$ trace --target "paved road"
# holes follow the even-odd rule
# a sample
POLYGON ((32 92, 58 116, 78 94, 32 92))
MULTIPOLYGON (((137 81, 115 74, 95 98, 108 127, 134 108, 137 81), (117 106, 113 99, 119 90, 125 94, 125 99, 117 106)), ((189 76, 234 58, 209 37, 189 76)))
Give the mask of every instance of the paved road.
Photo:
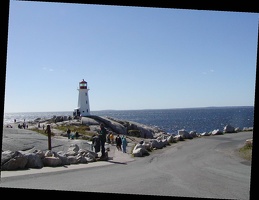
POLYGON ((87 168, 79 167, 72 170, 61 170, 53 172, 1 178, 1 187, 20 188, 39 189, 69 191, 100 192, 112 193, 131 194, 156 195, 169 196, 234 199, 249 199, 251 168, 251 163, 247 162, 236 156, 234 150, 242 146, 246 139, 252 138, 252 132, 240 132, 242 133, 229 134, 214 136, 208 136, 176 143, 161 150, 157 150, 150 155, 143 158, 137 158, 132 162, 87 168))

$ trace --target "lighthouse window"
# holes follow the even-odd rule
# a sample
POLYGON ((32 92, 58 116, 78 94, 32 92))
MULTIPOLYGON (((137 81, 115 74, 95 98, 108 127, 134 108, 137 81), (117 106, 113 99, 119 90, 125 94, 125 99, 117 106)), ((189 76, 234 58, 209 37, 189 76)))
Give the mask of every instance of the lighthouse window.
POLYGON ((87 96, 87 93, 84 94, 87 96))
POLYGON ((87 105, 87 100, 86 103, 87 105))

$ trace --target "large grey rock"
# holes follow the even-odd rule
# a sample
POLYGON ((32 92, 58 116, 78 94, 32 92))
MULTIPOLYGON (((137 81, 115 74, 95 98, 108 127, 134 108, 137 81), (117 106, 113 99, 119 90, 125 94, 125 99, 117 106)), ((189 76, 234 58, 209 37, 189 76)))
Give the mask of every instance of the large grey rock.
POLYGON ((79 146, 76 144, 71 144, 68 149, 66 153, 67 156, 73 156, 77 155, 79 150, 79 146))
POLYGON ((178 135, 182 136, 184 139, 193 139, 193 137, 190 133, 189 135, 189 132, 183 129, 182 130, 178 130, 178 135))
POLYGON ((253 127, 243 127, 243 131, 253 131, 253 127))
POLYGON ((62 162, 60 158, 58 157, 46 157, 42 159, 44 166, 54 167, 61 166, 62 166, 62 162))
POLYGON ((1 166, 1 170, 18 170, 25 169, 25 167, 28 161, 28 158, 19 152, 17 150, 11 157, 11 158, 9 157, 11 156, 8 156, 10 159, 8 160, 1 166))
POLYGON ((139 130, 140 132, 140 137, 144 138, 148 138, 152 139, 155 133, 155 129, 156 131, 157 129, 152 128, 146 125, 130 121, 129 122, 128 129, 133 130, 139 130))
POLYGON ((206 132, 206 131, 199 134, 202 136, 210 136, 211 134, 211 132, 206 132))
POLYGON ((214 135, 222 135, 224 133, 218 129, 214 129, 216 130, 213 130, 211 134, 214 135))
POLYGON ((44 166, 41 158, 40 157, 37 153, 26 153, 25 156, 27 157, 28 161, 25 167, 26 168, 42 168, 44 166))
POLYGON ((166 139, 162 140, 154 139, 150 141, 151 143, 152 148, 155 149, 161 149, 167 145, 168 143, 166 139))
POLYGON ((195 131, 190 131, 189 133, 193 138, 198 137, 197 132, 195 131))
POLYGON ((5 164, 5 163, 15 156, 15 152, 8 150, 4 151, 3 151, 1 155, 1 165, 5 164))
POLYGON ((76 156, 69 156, 71 155, 67 156, 67 158, 70 164, 78 164, 79 162, 78 157, 76 156))
POLYGON ((105 127, 109 128, 109 130, 113 131, 113 132, 121 134, 126 135, 128 130, 136 130, 140 131, 140 137, 145 138, 150 138, 150 139, 154 138, 154 135, 160 133, 160 134, 164 134, 166 132, 164 132, 160 129, 157 127, 151 127, 144 124, 139 123, 130 121, 125 121, 114 118, 108 117, 103 117, 91 115, 90 116, 84 117, 83 116, 81 120, 82 124, 89 125, 92 131, 93 130, 98 130, 98 127, 101 122, 105 124, 105 127), (97 124, 96 122, 98 122, 98 126, 97 124), (94 120, 96 121, 91 121, 94 120))
POLYGON ((88 162, 87 158, 83 156, 79 156, 78 159, 79 159, 79 163, 87 164, 88 162))
POLYGON ((174 135, 173 137, 175 142, 176 141, 177 142, 181 140, 181 136, 177 134, 178 135, 174 135))
POLYGON ((224 133, 234 133, 235 132, 235 128, 234 127, 230 125, 226 125, 223 130, 224 133))
POLYGON ((81 118, 83 119, 81 120, 82 124, 90 122, 89 121, 89 120, 85 118, 95 119, 94 120, 98 121, 98 124, 103 123, 104 123, 105 127, 109 127, 110 130, 117 133, 124 134, 124 136, 127 132, 127 129, 123 125, 112 118, 105 117, 101 117, 92 115, 89 116, 81 118))
POLYGON ((136 144, 132 152, 132 155, 135 157, 141 157, 145 155, 149 155, 149 154, 143 142, 143 144, 137 143, 139 144, 136 144))
POLYGON ((91 125, 99 125, 99 122, 97 120, 87 117, 81 117, 81 124, 88 125, 88 126, 91 125))
POLYGON ((152 151, 153 147, 152 149, 152 144, 150 142, 146 142, 146 140, 143 144, 143 145, 147 151, 152 151))
POLYGON ((171 135, 166 138, 168 143, 172 143, 175 142, 174 139, 175 138, 171 135))
POLYGON ((63 166, 64 165, 70 165, 71 164, 69 160, 64 152, 60 151, 61 152, 57 152, 57 156, 55 157, 58 157, 61 161, 63 166))
POLYGON ((132 154, 134 157, 142 157, 143 155, 143 150, 139 148, 137 149, 133 149, 132 154))

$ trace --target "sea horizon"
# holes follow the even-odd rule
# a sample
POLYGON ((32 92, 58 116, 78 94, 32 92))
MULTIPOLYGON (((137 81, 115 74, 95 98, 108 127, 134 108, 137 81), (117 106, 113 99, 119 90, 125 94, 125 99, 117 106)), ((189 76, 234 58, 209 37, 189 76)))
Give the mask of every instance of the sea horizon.
MULTIPOLYGON (((158 127, 163 130, 169 133, 175 133, 179 130, 184 129, 188 131, 207 132, 212 131, 216 129, 223 130, 224 126, 229 125, 242 129, 245 127, 253 127, 254 123, 254 106, 227 106, 219 107, 213 106, 215 107, 204 107, 160 109, 152 109, 130 110, 108 110, 90 111, 90 115, 109 117, 122 120, 136 122, 149 126, 153 126, 158 127)), ((45 119, 49 119, 55 116, 73 116, 73 111, 56 111, 48 112, 44 112, 26 112, 8 113, 4 113, 4 125, 9 124, 14 122, 14 118, 19 123, 24 121, 28 122, 33 121, 38 118, 45 119)))
MULTIPOLYGON (((206 106, 202 107, 202 106, 200 107, 190 107, 172 108, 158 108, 136 109, 112 109, 96 110, 92 110, 89 112, 99 112, 116 111, 138 111, 161 110, 168 110, 185 109, 200 109, 221 108, 227 108, 244 107, 255 107, 253 106, 206 106)), ((66 111, 30 111, 8 112, 3 112, 6 113, 39 113, 51 113, 68 112, 72 112, 73 114, 73 110, 69 111, 68 110, 66 111)))

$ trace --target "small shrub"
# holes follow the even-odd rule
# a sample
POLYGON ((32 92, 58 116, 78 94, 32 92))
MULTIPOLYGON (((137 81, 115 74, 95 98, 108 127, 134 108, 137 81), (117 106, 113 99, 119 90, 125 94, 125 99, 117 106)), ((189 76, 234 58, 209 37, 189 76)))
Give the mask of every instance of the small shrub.
POLYGON ((138 130, 128 130, 128 135, 131 136, 136 137, 140 137, 141 135, 140 136, 140 131, 138 130))

